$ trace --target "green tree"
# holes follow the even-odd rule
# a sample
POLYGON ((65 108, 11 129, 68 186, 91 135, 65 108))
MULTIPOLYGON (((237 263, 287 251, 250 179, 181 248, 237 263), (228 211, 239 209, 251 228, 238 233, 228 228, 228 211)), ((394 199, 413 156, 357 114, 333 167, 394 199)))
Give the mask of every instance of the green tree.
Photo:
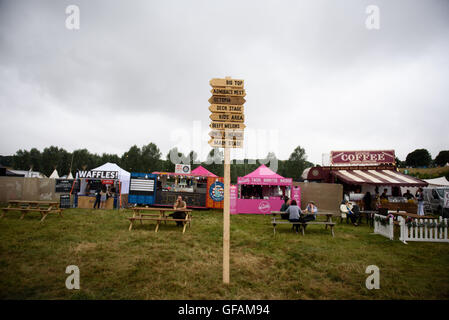
POLYGON ((408 154, 406 158, 406 162, 407 166, 414 167, 428 167, 430 164, 432 159, 430 153, 425 149, 417 149, 412 152, 408 154))
POLYGON ((19 170, 29 170, 30 168, 31 163, 30 154, 27 150, 21 150, 21 149, 17 151, 12 160, 13 168, 19 170))
POLYGON ((298 145, 291 154, 287 162, 286 167, 286 173, 284 176, 292 178, 297 181, 301 179, 302 172, 307 168, 313 166, 313 164, 307 161, 306 151, 298 145))
POLYGON ((141 153, 142 159, 142 166, 143 172, 151 172, 160 170, 160 159, 162 154, 156 144, 152 143, 150 143, 147 145, 142 147, 141 153))
POLYGON ((445 151, 440 151, 438 155, 436 157, 434 161, 436 165, 441 166, 443 166, 447 164, 445 163, 449 163, 449 150, 443 150, 445 151))
POLYGON ((128 151, 124 153, 121 159, 122 168, 130 172, 143 172, 143 165, 141 149, 135 145, 133 145, 128 151))
POLYGON ((56 168, 61 175, 68 173, 71 157, 69 153, 65 149, 54 146, 50 146, 43 150, 42 155, 41 172, 49 177, 55 168, 56 168))

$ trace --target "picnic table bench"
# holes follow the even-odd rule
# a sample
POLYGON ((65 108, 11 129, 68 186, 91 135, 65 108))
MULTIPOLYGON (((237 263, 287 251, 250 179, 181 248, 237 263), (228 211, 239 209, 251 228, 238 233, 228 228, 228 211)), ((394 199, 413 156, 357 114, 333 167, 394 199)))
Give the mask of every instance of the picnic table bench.
POLYGON ((143 221, 156 221, 155 233, 157 232, 162 221, 166 224, 167 221, 183 222, 183 229, 182 233, 185 233, 186 228, 187 224, 190 226, 192 218, 191 209, 181 209, 163 208, 133 207, 133 216, 127 218, 130 222, 129 230, 131 231, 135 221, 140 221, 141 225, 143 221), (172 218, 166 213, 171 212, 185 212, 186 214, 185 219, 178 219, 172 218), (149 211, 151 213, 145 213, 149 211))
POLYGON ((334 233, 333 228, 335 224, 332 220, 333 215, 334 216, 338 216, 338 215, 332 212, 328 211, 320 211, 315 214, 318 216, 324 216, 326 217, 326 221, 318 221, 312 220, 314 221, 300 222, 291 222, 287 220, 276 220, 276 215, 286 214, 284 213, 286 212, 278 211, 270 211, 272 212, 268 214, 273 217, 271 222, 273 225, 273 230, 275 235, 276 231, 276 225, 281 224, 291 224, 293 228, 293 226, 299 224, 303 235, 305 234, 305 227, 308 225, 324 225, 326 230, 329 225, 331 232, 331 233, 334 238, 334 233))
POLYGON ((41 222, 46 218, 49 213, 58 213, 59 217, 62 217, 62 210, 59 206, 59 203, 55 201, 41 201, 19 200, 10 200, 7 207, 1 208, 2 212, 1 219, 5 216, 6 212, 13 211, 21 212, 20 220, 22 220, 27 213, 32 212, 37 212, 41 214, 41 222))

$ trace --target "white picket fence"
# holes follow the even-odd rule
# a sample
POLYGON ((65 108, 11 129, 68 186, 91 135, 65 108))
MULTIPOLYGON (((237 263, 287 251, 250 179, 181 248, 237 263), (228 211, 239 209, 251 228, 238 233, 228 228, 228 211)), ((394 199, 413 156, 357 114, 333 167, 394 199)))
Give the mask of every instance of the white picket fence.
POLYGON ((400 224, 400 236, 399 240, 405 243, 408 241, 435 242, 449 242, 448 233, 448 222, 446 218, 443 220, 441 216, 439 219, 415 219, 414 222, 418 225, 414 226, 407 226, 406 221, 403 217, 398 217, 400 224), (445 227, 427 227, 426 224, 430 223, 441 224, 444 220, 445 227))
POLYGON ((385 216, 381 215, 375 214, 374 219, 374 233, 382 235, 390 239, 391 240, 393 240, 394 236, 394 225, 393 218, 391 217, 389 218, 385 216), (389 223, 382 225, 380 221, 377 221, 378 217, 379 218, 383 220, 389 220, 389 223))

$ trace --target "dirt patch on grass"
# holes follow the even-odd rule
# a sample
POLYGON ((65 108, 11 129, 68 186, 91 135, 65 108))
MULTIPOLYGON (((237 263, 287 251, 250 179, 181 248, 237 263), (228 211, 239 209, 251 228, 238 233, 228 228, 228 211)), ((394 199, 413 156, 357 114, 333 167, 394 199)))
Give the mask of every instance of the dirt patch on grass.
POLYGON ((79 253, 89 251, 94 249, 97 247, 97 243, 87 242, 81 242, 83 243, 79 243, 76 247, 73 247, 72 249, 75 253, 79 253))

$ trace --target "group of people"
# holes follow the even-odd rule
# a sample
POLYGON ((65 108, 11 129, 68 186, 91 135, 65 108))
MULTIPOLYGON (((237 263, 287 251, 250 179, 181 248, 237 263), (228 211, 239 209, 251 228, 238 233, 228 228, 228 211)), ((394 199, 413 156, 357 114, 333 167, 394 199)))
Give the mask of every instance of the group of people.
MULTIPOLYGON (((115 188, 111 187, 112 188, 107 188, 104 186, 100 187, 102 188, 98 188, 95 194, 96 199, 93 208, 96 209, 105 209, 106 207, 106 203, 107 199, 111 197, 115 197, 115 188)), ((114 202, 114 210, 116 207, 116 199, 114 202)))
MULTIPOLYGON (((286 197, 284 202, 281 207, 280 211, 285 212, 285 213, 281 215, 282 218, 287 219, 291 222, 305 223, 309 221, 316 220, 316 216, 318 211, 318 209, 314 201, 309 201, 306 208, 303 212, 294 199, 293 200, 286 197)), ((297 234, 299 231, 299 224, 293 224, 297 234)), ((303 228, 307 227, 304 223, 303 228)))

